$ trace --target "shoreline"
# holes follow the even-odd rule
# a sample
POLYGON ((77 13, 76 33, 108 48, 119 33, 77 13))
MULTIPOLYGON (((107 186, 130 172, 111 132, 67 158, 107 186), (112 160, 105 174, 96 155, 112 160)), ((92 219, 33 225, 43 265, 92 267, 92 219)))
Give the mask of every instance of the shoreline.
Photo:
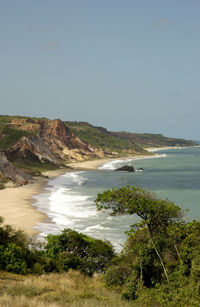
MULTIPOLYGON (((41 177, 35 177, 31 182, 26 185, 18 187, 14 187, 6 188, 0 191, 0 214, 4 219, 4 223, 12 226, 16 229, 20 229, 30 236, 39 234, 39 231, 33 228, 39 223, 41 223, 48 219, 48 216, 40 211, 33 205, 34 201, 33 196, 39 194, 44 188, 48 181, 56 177, 69 172, 84 171, 94 171, 106 163, 117 160, 136 159, 145 159, 159 157, 160 155, 153 154, 152 156, 146 155, 141 155, 118 157, 112 157, 93 160, 77 162, 66 164, 66 168, 63 168, 55 170, 50 170, 43 173, 44 176, 48 176, 47 178, 41 177)), ((151 151, 156 151, 168 149, 173 149, 178 147, 162 147, 158 148, 146 148, 146 150, 151 151)))
POLYGON ((154 152, 163 150, 174 149, 180 149, 189 148, 193 148, 200 147, 200 145, 195 145, 193 146, 181 146, 183 147, 177 146, 172 146, 158 147, 160 148, 156 147, 144 148, 146 150, 153 153, 154 152))
POLYGON ((35 199, 34 201, 33 196, 39 194, 44 188, 48 182, 50 180, 61 175, 69 172, 84 171, 93 171, 98 169, 102 165, 108 162, 115 160, 121 160, 131 158, 145 157, 143 156, 125 156, 127 157, 113 158, 109 158, 86 161, 76 162, 67 164, 65 168, 43 172, 43 175, 48 177, 35 177, 27 184, 23 186, 19 186, 15 187, 11 186, 4 189, 0 190, 0 216, 4 218, 3 225, 11 225, 14 229, 18 230, 18 229, 22 230, 29 236, 33 236, 39 233, 34 227, 48 219, 48 216, 44 213, 38 210, 34 205, 35 199))
POLYGON ((32 197, 33 196, 40 193, 44 188, 48 181, 70 170, 66 169, 61 169, 50 171, 44 172, 43 175, 49 178, 39 177, 34 177, 28 184, 21 186, 14 187, 10 187, 0 190, 0 216, 4 218, 3 224, 10 225, 17 230, 19 229, 23 230, 26 234, 30 236, 37 235, 39 232, 35 229, 33 227, 47 219, 47 215, 37 210, 35 206, 33 206, 34 200, 32 197))
POLYGON ((106 163, 113 161, 120 161, 130 159, 132 160, 145 159, 159 157, 160 155, 153 154, 151 155, 140 155, 119 157, 106 158, 94 160, 85 161, 77 162, 73 162, 66 165, 74 169, 71 171, 94 171, 96 170, 101 171, 100 167, 104 165, 106 163))

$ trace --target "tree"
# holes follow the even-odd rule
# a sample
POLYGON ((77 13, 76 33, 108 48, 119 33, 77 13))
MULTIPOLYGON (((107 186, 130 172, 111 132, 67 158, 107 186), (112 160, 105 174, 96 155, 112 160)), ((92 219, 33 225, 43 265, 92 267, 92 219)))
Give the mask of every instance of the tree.
POLYGON ((70 269, 77 269, 86 274, 91 275, 95 272, 104 272, 111 260, 115 254, 113 248, 110 243, 99 240, 75 231, 70 229, 64 229, 61 234, 55 235, 47 235, 47 243, 45 246, 46 255, 55 261, 56 267, 59 271, 66 271, 70 269))
POLYGON ((169 280, 168 275, 162 258, 160 253, 154 241, 157 234, 164 233, 168 226, 172 224, 181 220, 182 215, 182 211, 180 207, 175 205, 174 203, 167 200, 161 200, 156 198, 153 194, 142 189, 134 186, 128 186, 120 188, 113 188, 112 190, 108 190, 102 193, 98 194, 96 201, 97 208, 100 210, 105 209, 110 211, 111 215, 131 215, 135 214, 139 216, 143 220, 139 223, 132 226, 138 228, 147 228, 150 238, 153 247, 159 259, 165 275, 168 282, 169 280))

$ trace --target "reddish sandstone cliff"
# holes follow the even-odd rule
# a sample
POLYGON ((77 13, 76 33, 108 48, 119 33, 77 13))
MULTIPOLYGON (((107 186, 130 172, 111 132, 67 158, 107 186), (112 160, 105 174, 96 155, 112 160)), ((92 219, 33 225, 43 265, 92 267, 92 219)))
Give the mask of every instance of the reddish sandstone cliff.
POLYGON ((90 157, 94 156, 94 149, 90 145, 83 142, 77 137, 73 134, 69 128, 65 126, 61 120, 55 120, 23 119, 16 119, 18 120, 13 120, 7 125, 14 129, 27 131, 35 133, 33 135, 26 137, 21 138, 16 144, 11 147, 7 149, 6 154, 9 160, 12 161, 18 158, 23 159, 28 159, 34 161, 42 161, 40 162, 49 161, 55 163, 59 163, 65 161, 82 160, 86 157, 90 157))

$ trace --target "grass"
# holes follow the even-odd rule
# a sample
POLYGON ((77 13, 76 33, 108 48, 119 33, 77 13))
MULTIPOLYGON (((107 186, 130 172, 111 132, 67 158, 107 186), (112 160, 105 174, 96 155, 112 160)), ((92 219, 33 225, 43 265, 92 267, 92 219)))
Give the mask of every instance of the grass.
POLYGON ((122 306, 126 307, 131 306, 131 303, 122 300, 120 294, 113 290, 105 288, 99 276, 89 277, 82 275, 76 271, 69 271, 68 273, 58 274, 53 274, 37 276, 30 275, 26 276, 17 275, 5 272, 0 272, 0 306, 9 307, 13 306, 13 301, 15 306, 16 307, 23 307, 28 306, 33 307, 41 307, 45 306, 52 307, 62 306, 79 307, 110 306, 108 307, 122 306))
POLYGON ((28 122, 22 124, 24 125, 28 124, 32 122, 32 120, 37 119, 43 120, 46 118, 34 118, 23 116, 16 116, 0 115, 0 149, 5 150, 19 141, 21 137, 25 136, 27 137, 37 134, 38 132, 37 130, 33 131, 29 131, 21 130, 23 129, 18 130, 14 128, 9 127, 7 124, 11 123, 13 119, 23 119, 28 120, 28 122))
POLYGON ((26 131, 13 129, 9 127, 5 126, 7 125, 3 123, 0 123, 0 133, 1 137, 0 142, 0 149, 5 150, 7 149, 16 143, 24 136, 30 136, 35 134, 34 132, 30 132, 26 131))
POLYGON ((77 271, 70 271, 67 273, 57 274, 59 273, 44 274, 39 276, 31 275, 24 276, 1 271, 0 272, 0 306, 7 307, 42 307, 46 306, 51 307, 60 307, 64 306, 75 307, 126 307, 131 306, 140 307, 156 307, 167 306, 171 307, 182 306, 199 306, 200 288, 200 282, 195 284, 185 278, 185 279, 178 288, 172 285, 164 285, 157 289, 140 288, 139 298, 134 301, 128 301, 122 300, 121 295, 114 289, 105 287, 101 276, 88 277, 83 275, 77 271))
POLYGON ((34 161, 34 162, 30 160, 26 159, 16 159, 12 164, 18 168, 19 168, 33 175, 40 175, 40 173, 50 170, 54 170, 59 169, 59 166, 51 162, 47 161, 42 163, 43 162, 34 161))
POLYGON ((146 148, 149 147, 153 147, 172 146, 192 146, 196 144, 194 142, 190 140, 186 140, 178 138, 174 138, 166 137, 161 134, 140 133, 118 132, 111 132, 111 135, 116 136, 116 137, 128 140, 131 142, 133 142, 137 143, 146 148))
POLYGON ((140 145, 134 142, 132 142, 124 138, 119 138, 113 135, 105 129, 100 127, 95 127, 87 123, 85 123, 79 122, 81 123, 73 122, 65 122, 66 126, 68 126, 76 136, 78 136, 82 141, 90 144, 94 147, 100 149, 114 151, 119 153, 123 151, 124 150, 129 150, 135 152, 135 153, 148 154, 140 145))

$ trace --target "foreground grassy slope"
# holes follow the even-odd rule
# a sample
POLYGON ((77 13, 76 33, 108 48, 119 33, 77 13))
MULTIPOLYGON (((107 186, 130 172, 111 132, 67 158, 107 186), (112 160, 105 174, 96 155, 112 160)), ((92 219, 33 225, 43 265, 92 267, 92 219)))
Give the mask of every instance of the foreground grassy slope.
POLYGON ((95 127, 86 122, 69 122, 64 122, 79 138, 85 142, 89 143, 93 146, 97 148, 108 149, 112 151, 120 152, 124 150, 129 150, 137 152, 135 153, 147 154, 147 151, 144 150, 144 148, 153 147, 176 146, 192 146, 196 144, 192 141, 190 141, 181 139, 164 137, 163 135, 159 134, 145 134, 122 132, 111 132, 101 127, 95 127))
POLYGON ((58 274, 54 273, 46 275, 36 276, 30 275, 26 276, 13 274, 1 271, 0 274, 0 306, 13 307, 13 301, 16 307, 21 307, 25 306, 34 307, 41 307, 45 306, 52 307, 63 306, 78 307, 83 306, 87 307, 100 306, 109 307, 122 306, 127 307, 133 304, 123 301, 122 300, 120 295, 115 291, 105 287, 99 276, 89 277, 82 275, 79 272, 73 271, 66 273, 58 274))
POLYGON ((0 271, 0 306, 9 307, 13 307, 13 301, 15 306, 16 307, 58 307, 62 306, 79 307, 95 307, 93 306, 108 307, 149 306, 153 307, 158 306, 168 306, 172 307, 183 306, 199 306, 200 300, 199 283, 196 283, 189 278, 183 278, 176 284, 160 286, 152 289, 141 287, 138 293, 139 294, 139 298, 133 301, 129 301, 123 300, 117 288, 106 288, 102 276, 87 277, 76 271, 70 271, 62 274, 54 273, 39 276, 33 275, 19 275, 2 271, 0 271))
POLYGON ((135 187, 124 187, 99 194, 97 200, 98 209, 108 209, 113 208, 115 214, 136 214, 142 218, 143 222, 136 225, 130 231, 122 253, 116 255, 112 250, 112 246, 106 242, 95 239, 67 228, 60 234, 47 236, 47 242, 44 246, 27 237, 22 231, 14 229, 8 225, 3 225, 3 218, 0 218, 0 258, 0 306, 13 306, 13 300, 16 306, 36 306, 40 307, 47 306, 90 306, 171 306, 200 306, 200 222, 196 221, 185 223, 183 219, 184 214, 180 207, 169 201, 156 199, 155 195, 135 187))

